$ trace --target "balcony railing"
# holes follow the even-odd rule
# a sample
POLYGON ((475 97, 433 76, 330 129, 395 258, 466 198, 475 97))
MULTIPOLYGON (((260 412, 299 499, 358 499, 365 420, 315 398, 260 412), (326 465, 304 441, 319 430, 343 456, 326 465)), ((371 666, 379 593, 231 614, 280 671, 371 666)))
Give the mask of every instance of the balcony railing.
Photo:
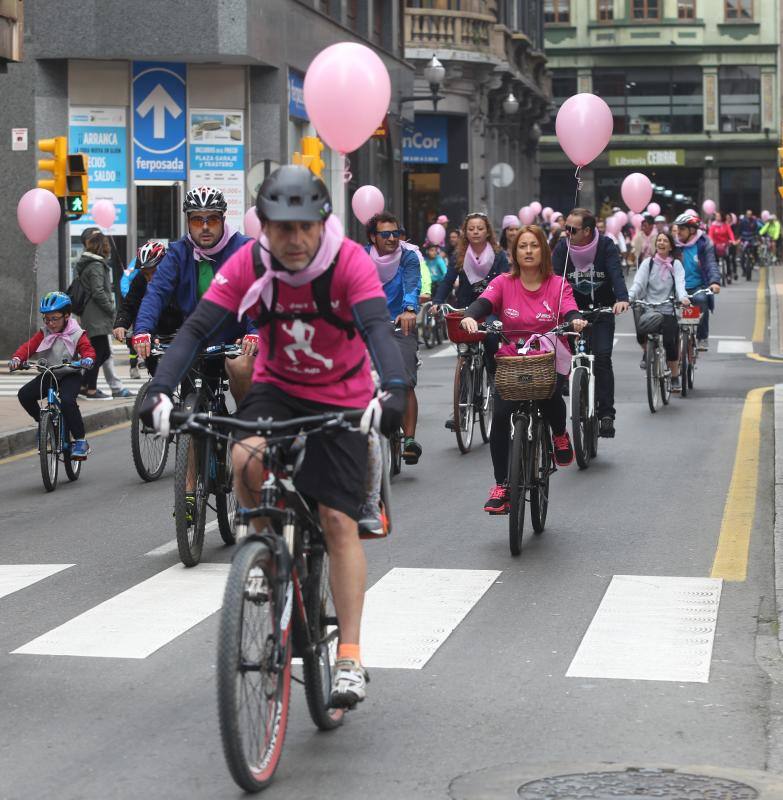
POLYGON ((450 48, 475 51, 489 51, 491 44, 491 33, 496 21, 493 15, 450 10, 407 8, 405 12, 405 43, 407 47, 450 48))

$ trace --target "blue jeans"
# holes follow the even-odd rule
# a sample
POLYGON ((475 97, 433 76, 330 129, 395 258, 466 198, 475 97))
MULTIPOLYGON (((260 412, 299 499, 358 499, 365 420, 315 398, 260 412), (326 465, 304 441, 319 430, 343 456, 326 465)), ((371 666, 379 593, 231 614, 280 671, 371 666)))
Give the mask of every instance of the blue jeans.
POLYGON ((592 351, 595 357, 594 366, 596 378, 596 394, 597 416, 601 418, 606 416, 615 418, 614 396, 614 379, 612 361, 613 342, 615 333, 615 316, 601 315, 592 324, 591 331, 592 351))

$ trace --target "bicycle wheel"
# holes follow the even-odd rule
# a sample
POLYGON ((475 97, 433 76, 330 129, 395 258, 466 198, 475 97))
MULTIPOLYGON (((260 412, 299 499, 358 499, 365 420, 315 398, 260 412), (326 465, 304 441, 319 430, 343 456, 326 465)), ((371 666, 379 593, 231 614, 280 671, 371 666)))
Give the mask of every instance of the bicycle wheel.
MULTIPOLYGON (((203 547, 209 480, 209 460, 210 440, 188 434, 179 434, 176 448, 174 486, 174 508, 176 536, 180 559, 185 566, 192 567, 199 563, 203 547), (192 486, 190 493, 193 497, 192 504, 188 504, 186 498, 188 483, 192 486), (190 482, 188 479, 190 469, 190 482)), ((187 410, 195 410, 200 403, 197 394, 191 394, 186 399, 183 407, 187 410)))
POLYGON ((66 443, 63 447, 63 463, 68 480, 74 483, 79 478, 82 466, 82 460, 73 460, 71 457, 71 450, 73 443, 73 438, 68 434, 61 430, 61 436, 65 439, 66 443))
POLYGON ((578 366, 574 371, 570 392, 571 410, 572 438, 574 451, 577 463, 580 469, 585 469, 589 467, 591 455, 591 436, 589 414, 588 379, 587 368, 578 366))
POLYGON ((548 508, 549 479, 552 467, 552 456, 553 452, 549 424, 544 419, 537 419, 534 430, 534 440, 529 450, 529 480, 531 484, 530 500, 531 508, 531 517, 534 533, 540 534, 544 531, 548 508))
POLYGON ((284 611, 275 592, 276 580, 275 563, 269 548, 262 542, 250 538, 236 553, 227 581, 219 624, 217 663, 217 685, 219 722, 225 760, 234 781, 247 792, 256 792, 265 788, 272 779, 281 757, 289 713, 291 670, 290 624, 278 633, 276 629, 284 611))
POLYGON ((57 434, 51 411, 41 411, 38 430, 39 452, 40 464, 43 484, 46 491, 50 492, 54 491, 57 485, 59 463, 57 434))
POLYGON ((400 428, 390 434, 389 439, 389 463, 390 469, 389 474, 391 478, 401 473, 402 459, 402 436, 400 428))
POLYGON ((478 385, 482 394, 477 399, 479 402, 479 418, 480 432, 484 443, 489 442, 492 426, 492 421, 494 405, 494 388, 493 381, 485 365, 483 363, 480 368, 478 385))
POLYGON ((671 397, 671 373, 665 360, 662 343, 658 342, 657 351, 656 356, 658 360, 657 374, 659 375, 660 393, 663 405, 668 405, 671 397))
POLYGON ((689 335, 688 340, 688 364, 687 377, 688 389, 692 390, 694 386, 695 376, 695 368, 698 357, 698 352, 696 344, 696 338, 695 333, 689 335))
POLYGON ((725 260, 722 256, 719 260, 719 266, 721 277, 721 286, 727 286, 727 268, 725 260))
POLYGON ((648 403, 651 413, 656 413, 660 404, 660 383, 656 373, 656 357, 655 346, 650 337, 648 337, 646 348, 646 378, 648 403))
POLYGON ((510 505, 509 514, 509 543, 511 555, 516 556, 521 554, 523 537, 526 497, 526 477, 525 473, 526 451, 526 418, 522 417, 514 422, 509 468, 508 483, 510 505))
POLYGON ((330 708, 330 699, 333 671, 336 658, 339 628, 329 582, 329 561, 323 544, 313 548, 308 558, 309 565, 307 582, 303 589, 311 647, 306 648, 303 654, 303 678, 308 710, 315 725, 321 730, 331 730, 342 724, 344 717, 344 708, 330 708))
POLYGON ((688 341, 689 337, 687 331, 681 331, 679 344, 680 350, 679 367, 681 387, 681 393, 682 397, 687 397, 689 387, 687 378, 689 366, 688 351, 688 341))
POLYGON ((150 380, 139 389, 133 405, 131 427, 131 447, 134 466, 140 478, 147 482, 156 481, 161 475, 167 462, 169 443, 168 438, 156 437, 154 430, 144 425, 140 418, 140 410, 149 390, 150 380))
POLYGON ((215 489, 215 501, 219 532, 222 539, 226 545, 232 545, 236 543, 236 538, 233 521, 238 502, 233 490, 233 474, 231 450, 231 441, 221 443, 223 448, 218 459, 217 479, 215 489))
POLYGON ((456 434, 458 447, 463 454, 468 452, 471 448, 475 421, 474 396, 474 382, 475 378, 470 357, 462 356, 458 358, 454 382, 454 418, 455 422, 454 429, 456 434))
POLYGON ((426 348, 431 349, 435 344, 435 331, 429 305, 426 305, 422 313, 422 337, 426 348))

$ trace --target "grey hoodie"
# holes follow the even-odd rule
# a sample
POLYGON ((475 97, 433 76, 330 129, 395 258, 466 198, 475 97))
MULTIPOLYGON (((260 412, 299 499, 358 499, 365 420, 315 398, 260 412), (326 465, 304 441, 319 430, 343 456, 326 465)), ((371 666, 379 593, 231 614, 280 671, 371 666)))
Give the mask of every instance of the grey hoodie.
MULTIPOLYGON (((681 301, 688 296, 685 287, 685 272, 682 264, 677 258, 673 262, 673 280, 668 271, 661 270, 652 258, 647 258, 639 266, 632 286, 629 292, 629 299, 634 300, 640 299, 653 304, 665 303, 669 299, 674 289, 677 299, 681 301)), ((656 310, 666 314, 674 314, 674 308, 670 306, 664 306, 656 310)))

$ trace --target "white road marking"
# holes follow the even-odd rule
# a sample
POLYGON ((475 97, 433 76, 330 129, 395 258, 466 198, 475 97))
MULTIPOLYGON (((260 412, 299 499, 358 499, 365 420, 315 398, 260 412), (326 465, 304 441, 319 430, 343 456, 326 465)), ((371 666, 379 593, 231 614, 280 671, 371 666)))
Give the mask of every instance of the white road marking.
POLYGON ((493 570, 434 569, 394 568, 384 575, 366 594, 361 634, 362 660, 367 667, 409 669, 422 669, 451 633, 480 599, 501 573, 493 570))
POLYGON ((753 353, 753 343, 749 341, 728 341, 722 340, 718 342, 717 352, 720 354, 738 354, 753 353))
POLYGON ((619 342, 619 338, 615 337, 613 340, 613 347, 615 347, 617 346, 619 342))
POLYGON ((440 358, 452 356, 456 356, 457 352, 457 349, 455 345, 449 345, 440 350, 437 352, 429 354, 428 358, 440 358))
POLYGON ((700 578, 615 575, 612 580, 567 672, 566 677, 625 679, 708 683, 713 643, 723 581, 718 579, 700 578))
POLYGON ((178 564, 136 585, 13 651, 18 654, 59 655, 93 657, 144 659, 221 608, 229 564, 202 564, 192 570, 178 564))
POLYGON ((74 566, 73 564, 18 564, 10 565, 2 564, 0 568, 0 598, 4 597, 18 591, 59 572, 74 566))
MULTIPOLYGON (((164 555, 173 551, 177 550, 177 540, 175 538, 154 549, 149 551, 144 554, 146 556, 157 556, 164 555)), ((218 520, 216 519, 205 524, 205 534, 210 532, 218 527, 218 520)))
MULTIPOLYGON (((710 334, 710 339, 721 340, 746 340, 747 337, 735 335, 718 335, 710 334)), ((619 337, 636 337, 636 333, 617 332, 619 333, 614 334, 619 337)))

